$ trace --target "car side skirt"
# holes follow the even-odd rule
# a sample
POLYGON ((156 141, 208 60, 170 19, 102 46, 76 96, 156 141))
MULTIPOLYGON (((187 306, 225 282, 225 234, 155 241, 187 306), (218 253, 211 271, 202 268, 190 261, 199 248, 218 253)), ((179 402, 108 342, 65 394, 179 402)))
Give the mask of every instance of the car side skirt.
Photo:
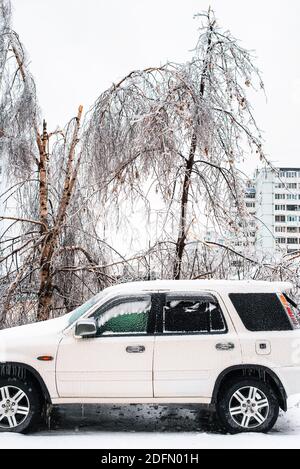
POLYGON ((211 405, 211 398, 194 398, 188 397, 190 398, 52 398, 52 405, 82 404, 177 404, 196 404, 211 405))

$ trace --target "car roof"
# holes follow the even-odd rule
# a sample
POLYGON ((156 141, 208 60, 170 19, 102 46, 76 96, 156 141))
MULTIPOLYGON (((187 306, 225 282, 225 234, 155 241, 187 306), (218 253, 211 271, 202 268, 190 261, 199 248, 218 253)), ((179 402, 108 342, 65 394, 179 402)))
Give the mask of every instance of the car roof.
POLYGON ((152 281, 144 281, 124 283, 113 286, 106 289, 107 293, 109 291, 117 293, 131 293, 160 291, 165 292, 171 291, 182 292, 195 292, 212 291, 222 293, 269 293, 290 291, 293 287, 293 284, 288 282, 278 282, 256 281, 251 280, 247 281, 231 280, 157 280, 152 281))

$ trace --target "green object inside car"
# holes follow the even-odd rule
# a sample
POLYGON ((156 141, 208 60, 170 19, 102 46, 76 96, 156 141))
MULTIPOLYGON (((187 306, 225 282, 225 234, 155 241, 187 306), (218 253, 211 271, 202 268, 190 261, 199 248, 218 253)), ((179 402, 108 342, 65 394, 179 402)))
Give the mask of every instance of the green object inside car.
POLYGON ((104 325, 99 328, 98 334, 103 335, 113 333, 111 334, 140 333, 147 333, 148 315, 147 311, 142 313, 125 314, 109 319, 104 325))

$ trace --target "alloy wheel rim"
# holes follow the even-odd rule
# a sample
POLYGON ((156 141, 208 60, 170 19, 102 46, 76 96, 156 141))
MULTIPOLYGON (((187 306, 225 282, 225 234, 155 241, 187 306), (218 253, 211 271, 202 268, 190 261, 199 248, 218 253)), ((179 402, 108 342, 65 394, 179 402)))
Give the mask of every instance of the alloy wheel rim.
POLYGON ((21 389, 17 387, 13 386, 5 386, 0 388, 0 428, 9 430, 17 427, 21 425, 26 419, 30 411, 30 405, 29 400, 25 392, 21 389))
POLYGON ((265 423, 269 415, 270 408, 268 399, 264 393, 258 388, 251 386, 247 386, 237 390, 232 396, 229 405, 230 416, 237 425, 244 429, 253 429, 259 427, 265 423))

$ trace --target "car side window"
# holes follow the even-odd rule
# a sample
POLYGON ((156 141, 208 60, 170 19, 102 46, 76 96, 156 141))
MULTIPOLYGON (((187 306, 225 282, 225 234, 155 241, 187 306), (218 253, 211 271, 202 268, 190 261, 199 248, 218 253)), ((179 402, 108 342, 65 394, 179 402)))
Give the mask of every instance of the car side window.
POLYGON ((292 325, 277 294, 275 293, 232 293, 229 296, 246 329, 252 332, 271 331, 287 331, 293 329, 292 325))
POLYGON ((182 333, 189 334, 222 333, 227 333, 227 326, 220 306, 216 298, 211 295, 201 297, 191 296, 173 296, 167 295, 166 302, 163 312, 163 332, 166 334, 175 334, 182 333))
POLYGON ((135 297, 129 298, 124 297, 115 299, 107 305, 105 305, 94 314, 97 324, 97 336, 130 335, 145 335, 148 333, 151 309, 151 296, 144 296, 142 297, 135 297))

